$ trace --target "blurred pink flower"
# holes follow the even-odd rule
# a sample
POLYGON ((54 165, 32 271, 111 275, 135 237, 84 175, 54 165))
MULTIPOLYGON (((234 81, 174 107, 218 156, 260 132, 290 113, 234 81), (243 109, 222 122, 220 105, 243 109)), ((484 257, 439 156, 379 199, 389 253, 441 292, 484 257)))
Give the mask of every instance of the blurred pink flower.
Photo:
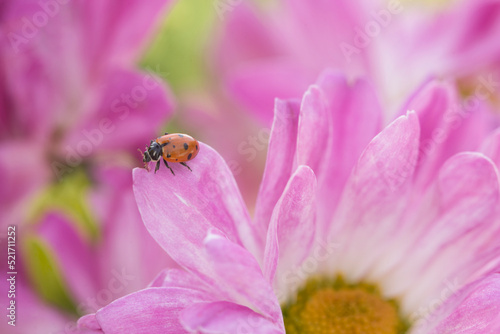
POLYGON ((61 1, 9 0, 2 3, 0 44, 0 83, 2 87, 0 98, 0 165, 3 186, 0 196, 2 222, 12 222, 22 209, 23 199, 54 178, 60 179, 84 161, 88 162, 99 155, 112 159, 123 152, 133 152, 145 144, 172 112, 172 104, 167 87, 152 74, 136 69, 135 63, 159 15, 170 0, 154 0, 144 7, 141 1, 131 1, 124 5, 122 1, 91 2, 87 1, 61 1))
POLYGON ((237 101, 266 124, 271 124, 274 98, 288 98, 299 96, 324 68, 330 67, 341 70, 351 78, 367 76, 375 83, 387 114, 392 116, 407 95, 428 78, 445 76, 450 79, 493 82, 491 95, 498 95, 500 82, 499 62, 500 47, 497 41, 500 30, 500 3, 495 0, 462 0, 432 11, 421 2, 410 3, 401 1, 365 1, 325 0, 310 2, 295 0, 278 1, 264 10, 247 3, 238 3, 225 13, 220 39, 214 48, 214 62, 225 86, 237 101))
POLYGON ((496 332, 500 327, 498 312, 500 293, 500 249, 497 242, 500 235, 498 162, 500 154, 499 132, 488 129, 487 108, 480 106, 472 112, 462 106, 453 85, 445 82, 431 82, 415 94, 406 105, 416 110, 407 112, 382 129, 382 113, 374 93, 366 81, 360 80, 350 85, 344 76, 326 71, 315 85, 309 87, 302 100, 277 101, 265 172, 252 222, 229 169, 220 156, 207 145, 201 144, 200 153, 191 163, 192 173, 183 169, 176 170, 175 178, 165 169, 156 174, 134 169, 134 193, 143 220, 151 235, 183 269, 166 270, 154 280, 149 288, 130 294, 79 320, 79 327, 95 333, 189 333, 285 333, 284 318, 279 304, 292 301, 305 282, 314 277, 335 277, 340 274, 350 283, 372 282, 378 285, 384 298, 397 298, 402 316, 414 322, 411 333, 433 333, 454 332, 459 328, 468 328, 467 333, 496 332), (453 281, 452 291, 442 292, 453 281), (463 152, 471 148, 485 153, 463 152))
MULTIPOLYGON (((129 168, 100 168, 94 175, 97 186, 90 195, 90 200, 93 204, 94 212, 98 215, 97 220, 102 223, 98 240, 91 240, 78 229, 75 224, 60 213, 54 212, 46 214, 34 230, 29 233, 23 230, 23 239, 29 235, 37 237, 49 250, 52 255, 71 301, 80 315, 95 312, 117 298, 144 288, 152 281, 161 270, 178 267, 152 238, 142 224, 132 191, 132 180, 129 168)), ((76 315, 59 309, 40 299, 27 282, 23 281, 21 286, 22 294, 17 296, 16 300, 21 310, 18 316, 17 328, 20 333, 76 333, 76 315), (41 313, 58 320, 48 321, 37 315, 41 313)), ((24 271, 17 276, 25 280, 27 276, 24 271)), ((17 256, 18 260, 22 259, 21 253, 17 256)))

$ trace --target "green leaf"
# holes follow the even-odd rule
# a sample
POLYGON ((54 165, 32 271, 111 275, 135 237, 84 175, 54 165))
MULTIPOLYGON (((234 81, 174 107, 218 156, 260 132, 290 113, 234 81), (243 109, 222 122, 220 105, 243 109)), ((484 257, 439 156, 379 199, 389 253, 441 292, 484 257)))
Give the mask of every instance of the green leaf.
POLYGON ((77 313, 74 301, 72 299, 65 284, 59 268, 56 262, 54 255, 49 247, 44 241, 37 237, 33 236, 27 236, 23 243, 24 258, 26 266, 28 279, 31 285, 40 296, 47 302, 57 307, 75 314, 77 313))
POLYGON ((34 223, 39 221, 46 212, 51 211, 61 212, 77 225, 77 226, 88 239, 94 241, 98 238, 99 234, 98 224, 92 214, 87 201, 87 196, 90 186, 90 182, 85 174, 83 170, 75 170, 73 173, 67 176, 61 181, 50 186, 41 192, 33 204, 28 221, 34 223))
POLYGON ((141 62, 141 67, 154 71, 168 81, 176 92, 187 86, 200 86, 207 77, 207 71, 205 66, 207 43, 210 39, 216 13, 212 1, 200 0, 190 0, 188 1, 178 1, 172 10, 168 15, 155 39, 143 58, 141 62))

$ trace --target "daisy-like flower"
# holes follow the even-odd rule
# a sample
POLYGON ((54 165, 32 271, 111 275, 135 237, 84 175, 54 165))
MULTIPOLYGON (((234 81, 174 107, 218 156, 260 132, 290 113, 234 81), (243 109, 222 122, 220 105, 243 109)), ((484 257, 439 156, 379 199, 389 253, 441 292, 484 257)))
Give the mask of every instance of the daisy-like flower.
POLYGON ((429 6, 430 1, 356 1, 332 0, 309 2, 293 0, 278 0, 266 11, 248 2, 241 2, 225 12, 220 41, 214 49, 217 72, 233 97, 266 124, 272 124, 272 106, 275 97, 284 98, 298 96, 314 81, 325 67, 340 69, 350 76, 367 76, 375 83, 387 113, 392 115, 403 99, 423 81, 432 76, 441 76, 460 81, 464 88, 482 82, 489 89, 498 94, 499 60, 500 3, 495 0, 481 0, 439 1, 440 6, 429 6))
POLYGON ((491 132, 487 112, 481 104, 469 111, 459 104, 455 87, 445 82, 429 82, 406 103, 409 110, 382 129, 381 112, 374 93, 364 80, 349 85, 343 76, 328 71, 304 95, 302 101, 277 101, 265 172, 261 186, 254 218, 250 218, 228 167, 216 152, 202 143, 200 153, 191 163, 192 173, 179 168, 173 178, 165 168, 155 175, 143 169, 134 169, 134 192, 143 221, 153 237, 182 268, 164 271, 145 289, 126 296, 79 320, 80 329, 97 333, 374 333, 497 333, 500 329, 500 299, 499 194, 498 165, 500 154, 500 131, 491 132))
POLYGON ((0 165, 2 185, 0 192, 0 215, 2 224, 22 223, 27 205, 38 190, 56 178, 60 180, 80 166, 108 158, 118 159, 127 153, 137 154, 136 150, 158 130, 160 124, 173 113, 173 100, 166 85, 150 73, 138 70, 135 64, 159 17, 173 2, 165 0, 154 0, 148 7, 137 1, 131 1, 126 7, 121 0, 96 3, 85 1, 61 1, 9 0, 2 2, 0 20, 0 121, 0 165))

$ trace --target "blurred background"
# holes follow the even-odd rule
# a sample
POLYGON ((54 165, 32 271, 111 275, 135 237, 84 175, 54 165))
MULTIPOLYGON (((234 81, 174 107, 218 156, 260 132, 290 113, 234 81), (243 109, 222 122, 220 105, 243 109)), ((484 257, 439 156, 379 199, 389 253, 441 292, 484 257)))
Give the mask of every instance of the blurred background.
MULTIPOLYGON (((324 0, 306 2, 297 0, 153 0, 149 1, 3 0, 0 4, 1 35, 0 68, 0 200, 2 270, 8 273, 6 248, 14 248, 16 280, 17 327, 0 324, 1 333, 73 333, 78 316, 93 312, 122 296, 145 287, 164 268, 176 266, 155 243, 143 226, 132 192, 132 168, 143 166, 140 151, 153 139, 165 132, 187 133, 215 148, 229 164, 251 213, 264 167, 275 98, 300 98, 308 86, 314 83, 322 71, 329 68, 346 73, 349 78, 367 77, 376 89, 388 123, 404 109, 405 102, 412 92, 430 79, 437 78, 453 82, 465 102, 480 89, 492 115, 498 115, 500 96, 500 3, 492 0, 465 1, 441 0, 364 1, 324 0), (7 230, 14 225, 16 233, 15 247, 7 243, 7 230)), ((1 305, 9 303, 4 293, 10 287, 2 280, 1 305)))

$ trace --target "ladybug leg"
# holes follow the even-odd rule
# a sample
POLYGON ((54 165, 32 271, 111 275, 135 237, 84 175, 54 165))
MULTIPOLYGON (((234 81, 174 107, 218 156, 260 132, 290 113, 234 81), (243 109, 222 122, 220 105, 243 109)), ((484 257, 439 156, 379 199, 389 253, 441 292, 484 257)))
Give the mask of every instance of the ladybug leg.
POLYGON ((158 160, 155 168, 155 173, 159 170, 160 164, 160 160, 158 160))
POLYGON ((186 167, 192 172, 191 168, 184 162, 180 162, 180 164, 186 167))
POLYGON ((175 173, 174 172, 168 164, 166 160, 164 158, 163 160, 167 168, 170 169, 170 170, 175 177, 175 173))
POLYGON ((165 134, 166 135, 168 135, 167 131, 165 134))

